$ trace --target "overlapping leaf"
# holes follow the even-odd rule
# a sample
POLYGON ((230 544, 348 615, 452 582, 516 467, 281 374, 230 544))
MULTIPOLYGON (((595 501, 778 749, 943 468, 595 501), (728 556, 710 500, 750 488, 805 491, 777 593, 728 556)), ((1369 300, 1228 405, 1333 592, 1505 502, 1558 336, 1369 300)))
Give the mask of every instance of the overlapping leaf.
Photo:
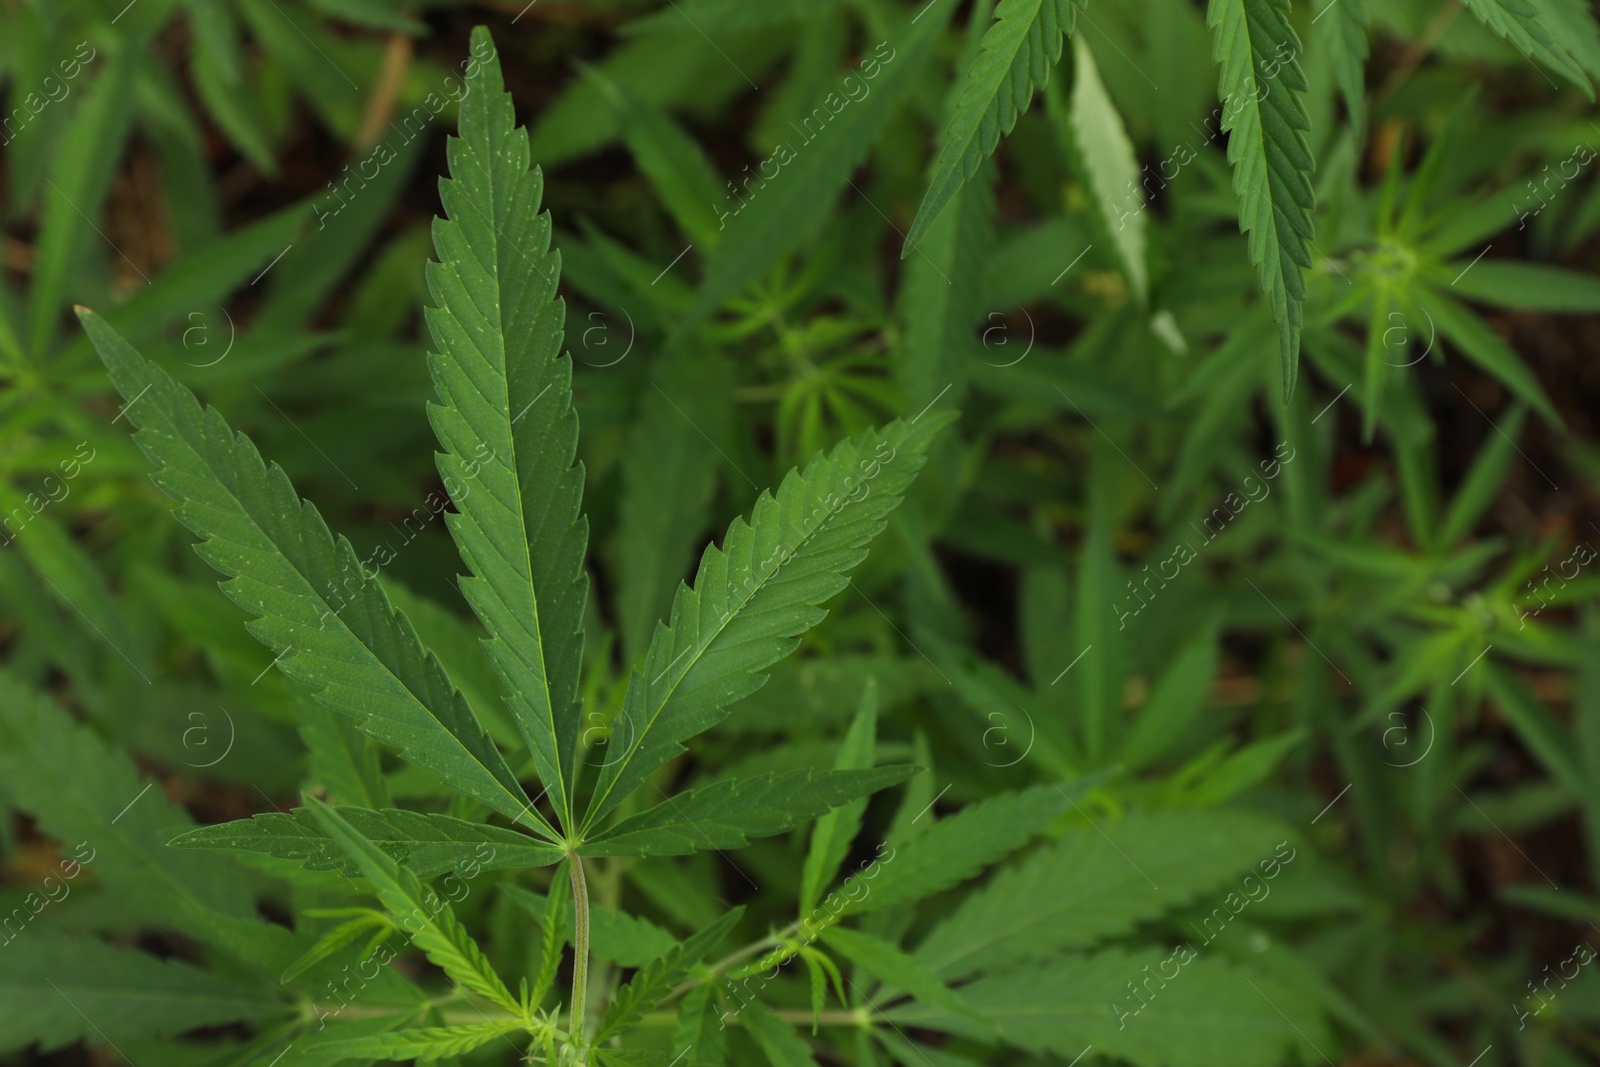
POLYGON ((995 14, 995 22, 985 34, 979 58, 967 72, 954 111, 941 136, 941 148, 931 181, 902 248, 902 258, 909 255, 954 195, 976 172, 980 163, 993 154, 1002 135, 1010 133, 1019 115, 1030 105, 1035 92, 1043 86, 1061 54, 1064 37, 1074 31, 1078 10, 1085 5, 1084 0, 1002 0, 995 14))
POLYGON ((278 666, 291 678, 313 687, 320 702, 353 717, 365 734, 398 748, 408 760, 446 780, 453 788, 514 819, 538 820, 514 775, 434 656, 425 654, 409 622, 392 607, 380 585, 368 579, 350 542, 333 536, 313 504, 300 499, 282 469, 265 463, 251 440, 233 431, 219 412, 205 408, 163 369, 147 361, 92 312, 83 309, 79 315, 126 402, 122 416, 139 428, 135 439, 157 468, 154 481, 179 504, 176 517, 202 538, 196 551, 231 580, 222 583, 223 592, 255 617, 250 631, 278 654, 278 666))
MULTIPOLYGON (((1580 87, 1593 100, 1593 88, 1581 65, 1571 55, 1567 46, 1557 40, 1551 31, 1557 28, 1544 24, 1537 6, 1527 0, 1462 0, 1486 26, 1502 37, 1525 58, 1539 61, 1580 87)), ((1562 25, 1561 30, 1570 32, 1570 27, 1562 25)))
POLYGON ((1213 32, 1213 55, 1219 65, 1224 129, 1229 134, 1227 154, 1232 165, 1241 229, 1248 236, 1248 253, 1278 329, 1285 397, 1291 395, 1296 379, 1304 301, 1306 297, 1305 271, 1311 264, 1314 197, 1310 177, 1315 165, 1305 137, 1310 124, 1301 96, 1309 87, 1297 61, 1301 45, 1287 19, 1288 0, 1211 0, 1207 18, 1213 32))
POLYGON ((693 587, 679 587, 668 623, 658 626, 642 668, 633 671, 586 820, 587 827, 608 813, 650 774, 683 750, 680 742, 713 726, 727 715, 727 706, 765 683, 765 669, 795 649, 798 637, 827 614, 819 605, 840 591, 921 466, 932 437, 953 415, 929 412, 846 441, 785 478, 775 497, 763 492, 748 523, 736 518, 720 547, 706 548, 693 587))

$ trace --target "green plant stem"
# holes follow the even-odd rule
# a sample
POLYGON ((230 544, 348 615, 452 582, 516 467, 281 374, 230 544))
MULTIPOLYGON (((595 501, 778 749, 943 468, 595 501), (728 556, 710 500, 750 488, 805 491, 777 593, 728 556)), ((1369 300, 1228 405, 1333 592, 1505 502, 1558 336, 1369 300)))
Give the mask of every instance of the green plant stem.
POLYGON ((588 974, 590 922, 588 890, 581 858, 574 851, 568 855, 575 915, 574 964, 572 992, 570 1006, 569 1030, 576 1039, 584 1035, 586 1019, 586 1007, 585 1000, 588 974))

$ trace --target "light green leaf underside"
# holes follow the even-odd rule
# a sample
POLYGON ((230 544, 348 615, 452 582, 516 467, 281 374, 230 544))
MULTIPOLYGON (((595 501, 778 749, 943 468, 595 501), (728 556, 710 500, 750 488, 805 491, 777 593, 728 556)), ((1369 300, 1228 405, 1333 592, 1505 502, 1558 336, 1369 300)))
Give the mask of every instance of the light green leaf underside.
POLYGON ((1145 203, 1139 182, 1140 167, 1121 115, 1108 95, 1087 44, 1079 37, 1073 41, 1074 81, 1068 111, 1071 139, 1097 208, 1137 299, 1143 304, 1148 298, 1148 272, 1146 266, 1145 203))
MULTIPOLYGON (((373 810, 339 805, 335 810, 358 832, 421 879, 463 868, 489 870, 544 866, 560 861, 562 850, 516 831, 473 823, 447 816, 395 809, 373 810)), ((174 838, 169 844, 179 848, 224 849, 252 852, 300 862, 309 871, 339 870, 348 875, 360 874, 359 866, 337 847, 308 808, 300 808, 291 813, 268 812, 247 819, 201 827, 174 838)))
POLYGON ((1078 10, 1085 6, 1084 0, 1002 0, 995 13, 995 21, 985 34, 978 59, 965 74, 956 105, 940 139, 941 147, 932 177, 902 249, 902 258, 909 255, 960 187, 972 177, 981 162, 993 154, 1002 135, 1010 133, 1019 115, 1028 108, 1036 91, 1044 86, 1061 53, 1064 37, 1073 33, 1078 10))
POLYGON ((1229 134, 1227 154, 1233 168, 1233 188, 1238 201, 1241 232, 1247 233, 1248 253, 1278 329, 1285 397, 1291 395, 1295 384, 1306 287, 1305 270, 1311 266, 1314 197, 1310 177, 1315 165, 1305 136, 1310 124, 1301 96, 1309 87, 1297 60, 1302 46, 1287 20, 1288 0, 1209 0, 1208 21, 1213 33, 1213 56, 1220 68, 1219 92, 1223 102, 1223 130, 1229 134))
POLYGON ((732 929, 744 912, 741 906, 733 909, 699 932, 670 949, 665 955, 641 969, 613 998, 599 1024, 594 1040, 598 1044, 619 1033, 636 1022, 657 1003, 732 929))
POLYGON ((863 770, 801 771, 744 779, 728 780, 665 799, 662 803, 620 823, 582 846, 580 852, 587 856, 621 856, 682 855, 705 849, 733 849, 745 846, 751 838, 778 834, 801 822, 905 780, 916 771, 912 766, 898 766, 863 770))
POLYGON ((1580 87, 1590 99, 1594 99, 1593 88, 1582 67, 1570 54, 1568 47, 1558 42, 1552 34, 1552 29, 1567 31, 1570 27, 1549 27, 1541 18, 1538 8, 1527 0, 1461 0, 1488 27, 1503 38, 1527 60, 1537 60, 1580 87))
MULTIPOLYGON (((1096 1054, 1127 1060, 1141 1067, 1274 1067, 1289 1058, 1288 1047, 1300 1044, 1295 1027, 1310 1033, 1321 1029, 1315 1016, 1280 988, 1192 945, 1201 956, 1181 965, 1170 950, 1147 950, 1126 954, 1117 950, 1086 957, 1070 957, 974 982, 959 989, 962 998, 998 1028, 1006 1042, 1032 1052, 1050 1051, 1069 1061, 1093 1044, 1096 1054), (1143 990, 1150 979, 1144 1001, 1128 990, 1128 982, 1143 990)), ((919 1003, 888 1010, 891 1020, 978 1036, 973 1024, 919 1003)))
MULTIPOLYGON (((531 167, 527 133, 516 125, 510 96, 504 90, 497 57, 485 62, 461 108, 460 135, 447 141, 450 176, 439 183, 447 218, 435 221, 433 234, 440 261, 427 264, 428 287, 437 307, 425 311, 435 351, 428 361, 440 402, 429 406, 429 416, 442 448, 437 467, 458 511, 446 520, 471 575, 460 582, 462 593, 490 634, 487 649, 505 682, 507 701, 564 823, 570 823, 581 710, 577 701, 587 580, 584 564, 588 525, 581 513, 583 467, 574 465, 579 423, 571 401, 571 359, 561 355, 565 304, 555 298, 560 257, 550 249, 551 222, 539 209, 543 177, 531 167)), ((474 52, 489 41, 486 29, 474 30, 474 52)))
POLYGON ((153 480, 178 503, 177 518, 202 538, 196 552, 230 579, 220 584, 226 595, 255 617, 249 631, 278 654, 279 669, 314 689, 319 701, 352 717, 360 729, 459 791, 512 818, 539 819, 511 771, 437 661, 424 652, 409 621, 393 608, 378 583, 362 579, 362 564, 347 539, 336 539, 312 504, 299 498, 282 469, 264 462, 252 441, 232 430, 218 411, 202 408, 191 392, 136 352, 93 312, 79 314, 126 403, 124 416, 138 428, 135 440, 157 468, 153 480))
POLYGON ((765 669, 794 650, 799 636, 826 616, 821 604, 841 591, 921 466, 931 437, 954 415, 932 412, 848 439, 785 478, 775 497, 763 491, 747 524, 741 517, 731 524, 721 547, 707 546, 692 587, 679 586, 668 623, 658 625, 642 668, 634 670, 607 747, 609 761, 602 768, 585 824, 591 827, 658 768, 683 751, 682 742, 723 720, 728 705, 758 689, 766 680, 765 669))
POLYGON ((91 1045, 173 1036, 195 1028, 264 1019, 281 1011, 270 990, 244 987, 226 977, 174 960, 160 960, 141 951, 113 947, 92 939, 71 940, 51 930, 26 928, 0 952, 0 1053, 11 1052, 35 1043, 45 1052, 82 1040, 91 1045))
POLYGON ((455 983, 520 1016, 521 1008, 463 925, 455 917, 448 903, 425 889, 416 874, 402 866, 345 820, 336 810, 311 797, 308 807, 327 835, 352 858, 373 887, 380 901, 395 917, 398 929, 455 983))
POLYGON ((1275 846, 1285 837, 1277 823, 1241 812, 1181 810, 1134 815, 1105 826, 1079 828, 995 877, 932 931, 914 955, 946 980, 1044 959, 1119 934, 1223 884, 1231 876, 1252 873, 1257 862, 1272 860, 1275 846))

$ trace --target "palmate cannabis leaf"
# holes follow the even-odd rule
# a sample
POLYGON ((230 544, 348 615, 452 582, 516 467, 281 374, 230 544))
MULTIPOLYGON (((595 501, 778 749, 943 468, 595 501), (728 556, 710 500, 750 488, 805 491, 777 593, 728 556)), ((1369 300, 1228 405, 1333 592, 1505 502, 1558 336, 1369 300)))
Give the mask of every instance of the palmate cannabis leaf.
MULTIPOLYGON (((360 834, 423 879, 455 869, 488 870, 537 867, 557 863, 564 854, 559 848, 515 831, 470 822, 440 814, 427 814, 397 809, 374 810, 339 805, 335 810, 360 834)), ((200 827, 175 837, 169 844, 182 848, 232 849, 299 861, 308 870, 342 870, 346 875, 360 873, 358 865, 333 842, 310 809, 300 808, 291 813, 267 812, 247 819, 200 827)))
POLYGON ((707 546, 692 587, 679 586, 668 623, 659 624, 642 667, 633 671, 609 744, 611 754, 600 774, 584 823, 586 833, 660 766, 684 750, 680 742, 710 728, 726 716, 727 706, 765 684, 765 669, 794 650, 799 636, 827 614, 819 605, 848 585, 848 574, 866 555, 866 544, 880 532, 923 463, 930 440, 955 414, 928 412, 845 441, 785 478, 775 497, 763 491, 748 522, 735 518, 721 546, 707 546))
POLYGON ((1074 32, 1078 10, 1085 6, 1085 0, 1002 0, 995 13, 995 22, 985 34, 978 59, 967 72, 955 108, 941 136, 941 148, 932 177, 903 246, 901 256, 908 257, 959 188, 972 177, 981 162, 993 154, 1002 135, 1010 133, 1019 115, 1027 109, 1035 92, 1044 85, 1061 54, 1064 37, 1074 32))
POLYGON ((1219 91, 1222 97, 1222 130, 1229 133, 1227 153, 1233 168, 1233 187, 1239 203, 1240 229, 1247 234, 1249 257, 1257 267, 1258 281, 1278 328, 1285 398, 1291 395, 1296 381, 1306 287, 1304 273, 1310 265, 1314 197, 1310 177, 1315 165, 1305 137, 1310 122, 1300 97, 1309 87, 1297 61, 1301 46, 1287 20, 1288 0, 1210 0, 1207 20, 1213 31, 1213 56, 1220 68, 1219 91))
MULTIPOLYGON (((570 832, 581 711, 577 701, 587 576, 583 565, 589 529, 581 511, 583 468, 574 464, 579 423, 571 401, 571 359, 561 355, 565 304, 555 298, 560 255, 550 250, 551 219, 539 213, 543 176, 530 165, 528 136, 516 123, 496 55, 482 64, 473 90, 461 103, 460 136, 448 140, 449 178, 440 180, 440 196, 449 218, 437 220, 432 231, 441 261, 427 264, 428 289, 438 305, 425 313, 437 353, 428 360, 441 403, 429 406, 430 419, 444 451, 438 458, 439 471, 459 511, 445 518, 472 576, 461 580, 461 591, 489 633, 488 650, 506 685, 506 699, 565 827, 570 832)), ((473 54, 493 49, 486 28, 473 31, 473 54)))
POLYGON ((289 676, 314 688, 319 701, 352 717, 367 735, 398 748, 406 759, 444 779, 450 786, 515 820, 522 817, 553 840, 557 836, 538 815, 504 759, 434 657, 424 651, 407 619, 393 608, 380 585, 368 577, 348 540, 334 537, 313 505, 299 498, 281 467, 267 465, 249 438, 235 432, 215 409, 202 409, 192 393, 161 368, 144 359, 93 312, 79 308, 79 316, 127 403, 123 414, 139 429, 134 439, 158 468, 152 479, 179 504, 176 517, 202 538, 196 552, 231 580, 221 583, 225 594, 254 616, 249 630, 278 654, 278 666, 289 676))

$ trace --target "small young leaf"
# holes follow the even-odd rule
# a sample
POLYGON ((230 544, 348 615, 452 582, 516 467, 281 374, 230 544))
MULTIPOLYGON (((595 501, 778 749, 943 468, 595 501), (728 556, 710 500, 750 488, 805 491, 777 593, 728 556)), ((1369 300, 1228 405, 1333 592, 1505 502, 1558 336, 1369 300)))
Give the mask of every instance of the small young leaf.
POLYGON ((967 1017, 981 1026, 992 1031, 987 1019, 966 1003, 918 959, 886 941, 858 931, 842 927, 832 927, 823 934, 823 940, 840 954, 886 984, 908 993, 919 1001, 953 1015, 967 1017))
POLYGON ((745 909, 741 906, 729 912, 709 926, 677 945, 665 955, 639 971, 614 997, 600 1023, 594 1039, 597 1045, 632 1025, 660 1000, 727 934, 743 915, 745 909))
POLYGON ((446 902, 424 888, 417 876, 353 827, 338 811, 308 796, 308 807, 327 835, 354 860, 386 908, 397 917, 397 926, 453 981, 520 1017, 522 1009, 446 902))

